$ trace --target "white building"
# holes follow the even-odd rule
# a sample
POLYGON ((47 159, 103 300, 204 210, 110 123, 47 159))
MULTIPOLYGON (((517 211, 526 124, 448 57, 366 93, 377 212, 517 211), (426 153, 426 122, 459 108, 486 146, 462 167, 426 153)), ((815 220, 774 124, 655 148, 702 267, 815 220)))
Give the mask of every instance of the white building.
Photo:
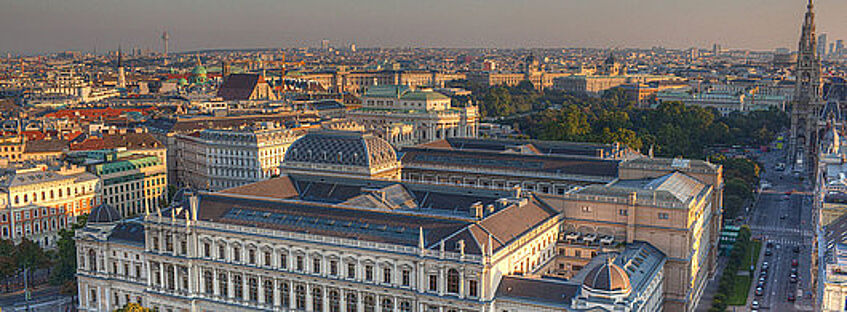
POLYGON ((180 185, 203 189, 219 190, 263 180, 279 174, 279 167, 289 146, 298 138, 303 135, 303 131, 299 129, 280 128, 272 125, 256 125, 255 127, 229 130, 208 129, 185 135, 176 135, 175 155, 176 179, 180 185))

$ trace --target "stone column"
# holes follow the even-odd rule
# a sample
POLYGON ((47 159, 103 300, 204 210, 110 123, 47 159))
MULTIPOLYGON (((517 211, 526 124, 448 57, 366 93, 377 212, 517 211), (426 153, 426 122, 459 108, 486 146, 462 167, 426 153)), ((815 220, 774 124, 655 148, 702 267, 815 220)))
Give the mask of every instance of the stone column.
POLYGON ((257 290, 258 301, 261 305, 267 303, 264 299, 264 280, 261 276, 257 276, 257 290))
POLYGON ((242 286, 242 296, 241 300, 248 301, 249 297, 249 293, 248 283, 249 283, 247 274, 241 273, 242 278, 241 279, 242 283, 241 288, 242 286))
POLYGON ((360 291, 359 291, 357 295, 357 312, 363 312, 364 310, 364 293, 360 291))
POLYGON ((306 284, 305 294, 306 304, 306 311, 314 311, 314 308, 312 304, 312 287, 310 284, 306 284))
POLYGON ((459 297, 460 299, 464 299, 465 297, 465 276, 464 269, 463 269, 459 271, 459 278, 460 276, 459 285, 459 297))
POLYGON ((340 297, 339 299, 339 303, 340 307, 339 311, 344 312, 349 312, 346 310, 347 308, 346 300, 347 296, 347 291, 342 289, 339 289, 338 292, 340 297))
POLYGON ((218 276, 218 270, 213 268, 213 284, 212 286, 213 290, 213 294, 216 296, 220 296, 220 292, 218 276))
POLYGON ((288 296, 289 294, 289 306, 291 310, 295 310, 296 308, 296 299, 295 292, 296 286, 294 283, 290 283, 289 291, 288 296))

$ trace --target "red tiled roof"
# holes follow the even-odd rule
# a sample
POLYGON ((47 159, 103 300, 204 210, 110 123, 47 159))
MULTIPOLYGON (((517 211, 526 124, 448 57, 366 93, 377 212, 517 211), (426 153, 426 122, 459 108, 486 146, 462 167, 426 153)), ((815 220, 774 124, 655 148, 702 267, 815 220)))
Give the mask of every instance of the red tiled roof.
POLYGON ((90 137, 79 143, 73 144, 70 146, 70 150, 75 151, 90 150, 111 149, 123 147, 129 150, 138 149, 160 148, 164 146, 149 133, 126 133, 124 134, 107 134, 102 137, 90 137))

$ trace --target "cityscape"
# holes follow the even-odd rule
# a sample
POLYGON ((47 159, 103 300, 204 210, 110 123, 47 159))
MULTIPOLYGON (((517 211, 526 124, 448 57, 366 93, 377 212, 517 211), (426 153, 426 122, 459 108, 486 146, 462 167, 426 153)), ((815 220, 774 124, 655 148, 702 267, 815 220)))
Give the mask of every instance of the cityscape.
POLYGON ((731 1, 740 11, 721 0, 709 5, 669 0, 508 3, 411 4, 401 1, 286 3, 172 1, 161 15, 162 2, 68 3, 12 2, 0 14, 0 63, 0 311, 179 312, 234 311, 395 312, 598 312, 847 311, 847 53, 841 3, 809 0, 781 1, 749 11, 750 1, 731 1))

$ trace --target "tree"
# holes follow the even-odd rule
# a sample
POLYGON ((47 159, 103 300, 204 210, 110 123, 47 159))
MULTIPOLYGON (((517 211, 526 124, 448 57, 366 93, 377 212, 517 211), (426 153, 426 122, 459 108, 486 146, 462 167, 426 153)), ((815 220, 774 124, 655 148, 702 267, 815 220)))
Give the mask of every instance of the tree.
POLYGON ((54 285, 63 285, 63 292, 74 293, 78 290, 73 286, 76 278, 77 260, 75 241, 74 239, 75 231, 84 227, 87 223, 88 214, 84 214, 77 218, 77 223, 72 224, 70 229, 63 229, 58 232, 60 237, 57 243, 57 248, 50 279, 50 283, 54 285))

